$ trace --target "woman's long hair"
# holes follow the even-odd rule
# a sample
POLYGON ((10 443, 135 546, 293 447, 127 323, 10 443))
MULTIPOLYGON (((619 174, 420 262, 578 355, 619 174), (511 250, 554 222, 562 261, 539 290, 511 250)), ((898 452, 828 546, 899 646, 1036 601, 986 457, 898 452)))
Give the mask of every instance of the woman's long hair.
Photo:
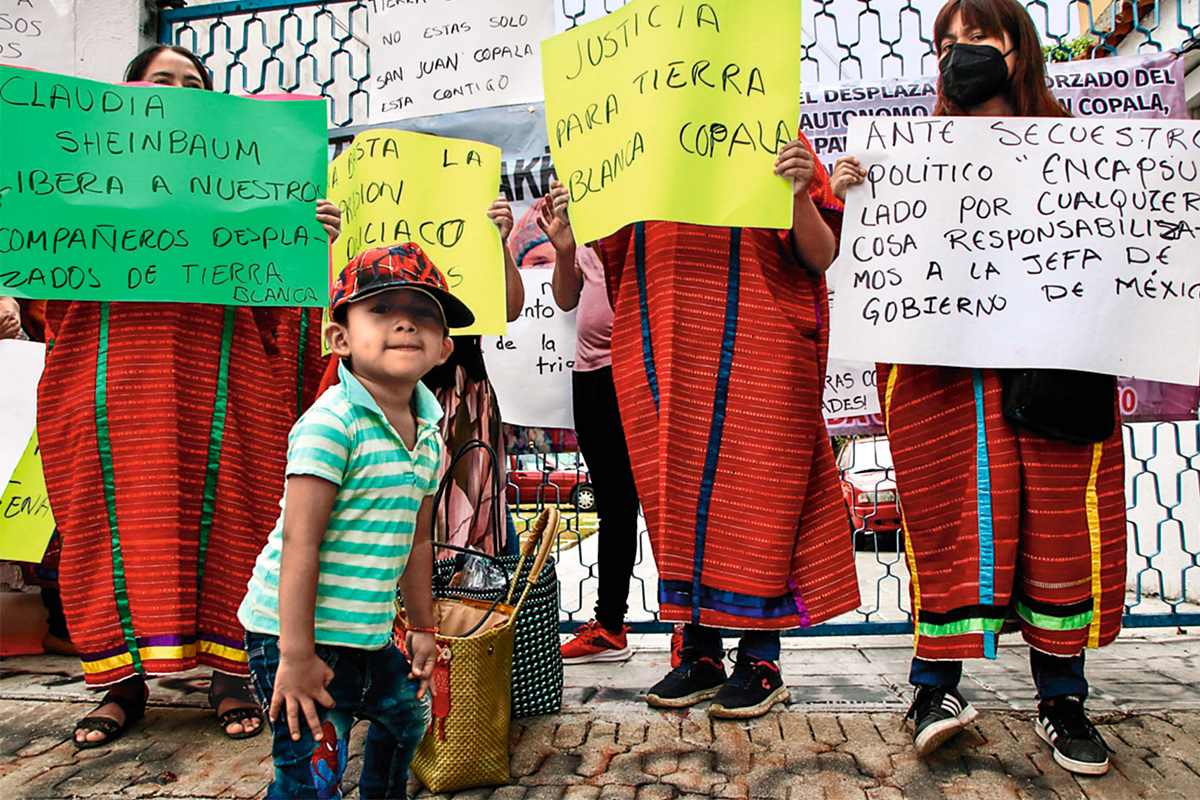
MULTIPOLYGON (((956 12, 961 14, 961 26, 977 28, 989 35, 1000 37, 1006 32, 1015 50, 1016 57, 1013 72, 1006 94, 1014 116, 1045 117, 1065 117, 1070 115, 1053 95, 1047 86, 1045 60, 1037 31, 1026 9, 1015 0, 951 0, 939 11, 934 24, 934 47, 938 48, 956 12)), ((934 115, 965 115, 966 111, 943 94, 940 77, 934 115)))
POLYGON ((145 79, 147 69, 156 56, 164 51, 169 50, 189 59, 196 68, 201 78, 205 90, 213 90, 213 84, 210 72, 196 55, 188 49, 177 45, 157 44, 147 48, 137 55, 128 65, 125 72, 124 80, 128 82, 141 81, 145 79))

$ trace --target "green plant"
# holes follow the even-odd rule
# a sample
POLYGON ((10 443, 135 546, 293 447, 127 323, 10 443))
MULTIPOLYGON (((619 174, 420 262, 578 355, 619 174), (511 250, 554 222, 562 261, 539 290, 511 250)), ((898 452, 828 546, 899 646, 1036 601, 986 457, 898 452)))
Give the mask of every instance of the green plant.
POLYGON ((1060 41, 1043 47, 1044 58, 1049 62, 1064 62, 1086 58, 1094 42, 1092 38, 1084 34, 1073 39, 1060 41))

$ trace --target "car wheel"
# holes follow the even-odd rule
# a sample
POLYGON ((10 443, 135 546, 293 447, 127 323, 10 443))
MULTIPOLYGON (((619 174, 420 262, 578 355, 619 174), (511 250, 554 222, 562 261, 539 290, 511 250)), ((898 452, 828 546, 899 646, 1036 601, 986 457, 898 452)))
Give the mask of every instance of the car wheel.
POLYGON ((594 489, 590 484, 583 483, 576 486, 572 491, 571 500, 577 511, 584 512, 590 512, 596 510, 596 499, 594 489))

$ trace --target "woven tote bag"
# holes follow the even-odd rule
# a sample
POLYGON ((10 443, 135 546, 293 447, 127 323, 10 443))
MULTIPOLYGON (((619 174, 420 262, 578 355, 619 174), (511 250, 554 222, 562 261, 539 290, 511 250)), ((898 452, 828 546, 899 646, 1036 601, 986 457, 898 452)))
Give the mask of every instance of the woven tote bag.
MULTIPOLYGON (((421 782, 433 793, 506 783, 510 780, 508 751, 514 630, 555 540, 559 520, 557 509, 547 508, 535 524, 535 536, 528 541, 522 556, 527 560, 537 550, 523 583, 511 582, 505 597, 490 602, 453 596, 435 597, 438 657, 434 670, 431 725, 414 756, 411 768, 421 782), (509 605, 518 588, 522 591, 515 604, 509 605)), ((397 635, 403 639, 407 619, 401 607, 397 619, 397 635)))
MULTIPOLYGON (((555 713, 561 708, 564 680, 559 631, 559 586, 553 557, 547 557, 536 578, 515 628, 511 693, 513 719, 555 713)), ((433 581, 435 596, 443 596, 451 592, 457 596, 489 603, 502 596, 502 589, 473 589, 448 586, 456 568, 455 558, 438 559, 434 564, 433 581)), ((472 440, 465 443, 454 456, 455 463, 471 450, 482 448, 490 455, 490 478, 493 482, 492 507, 486 510, 490 518, 495 553, 501 552, 500 533, 504 523, 500 505, 501 491, 495 454, 485 442, 472 440)), ((528 578, 531 563, 514 554, 497 556, 495 560, 513 575, 513 582, 519 585, 528 578)), ((444 478, 435 499, 435 506, 449 507, 448 478, 444 478)), ((453 461, 446 475, 453 475, 453 461)))

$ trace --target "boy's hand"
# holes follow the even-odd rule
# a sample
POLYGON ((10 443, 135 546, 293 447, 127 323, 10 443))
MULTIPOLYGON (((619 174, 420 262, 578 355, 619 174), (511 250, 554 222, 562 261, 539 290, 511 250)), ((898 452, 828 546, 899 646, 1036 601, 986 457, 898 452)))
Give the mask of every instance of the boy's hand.
POLYGON ((794 195, 806 194, 815 174, 815 165, 814 158, 810 152, 799 139, 795 139, 782 147, 775 162, 774 174, 793 180, 793 191, 794 195))
POLYGON ((19 334, 21 327, 19 306, 16 300, 10 297, 0 297, 0 339, 14 338, 19 334))
POLYGON ((407 648, 410 655, 410 661, 412 669, 407 678, 419 680, 417 699, 423 698, 430 687, 430 681, 436 661, 438 650, 434 635, 427 632, 417 632, 409 631, 407 635, 407 648))
POLYGON ((334 241, 339 237, 341 226, 341 209, 326 199, 322 198, 317 201, 316 217, 326 230, 330 242, 334 241))
POLYGON ((276 724, 280 709, 284 709, 292 741, 301 739, 299 715, 302 711, 315 740, 322 740, 321 726, 314 701, 327 708, 334 708, 335 702, 325 688, 334 677, 334 672, 314 653, 306 657, 298 658, 282 656, 276 674, 269 715, 272 725, 276 724))
POLYGON ((867 171, 861 167, 858 159, 852 156, 842 156, 836 160, 831 177, 831 187, 835 196, 844 202, 847 189, 850 185, 863 184, 867 171))
POLYGON ((514 225, 513 213, 509 204, 503 197, 498 197, 490 206, 487 212, 488 217, 497 226, 502 241, 507 242, 508 237, 514 225))
POLYGON ((536 220, 540 228, 546 235, 557 252, 569 252, 574 250, 575 244, 567 212, 569 193, 559 180, 551 182, 551 191, 549 195, 542 198, 536 220))

